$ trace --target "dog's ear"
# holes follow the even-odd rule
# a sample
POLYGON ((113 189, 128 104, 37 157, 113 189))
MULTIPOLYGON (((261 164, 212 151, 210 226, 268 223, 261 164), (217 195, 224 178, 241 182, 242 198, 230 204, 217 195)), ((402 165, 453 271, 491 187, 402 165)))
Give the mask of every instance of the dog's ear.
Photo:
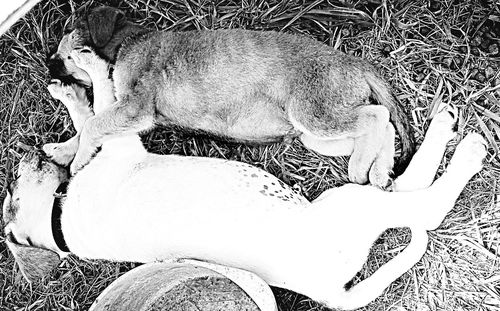
POLYGON ((125 17, 123 12, 115 8, 104 6, 91 11, 88 15, 87 21, 90 34, 92 40, 96 47, 101 48, 105 46, 111 39, 115 30, 115 28, 125 20, 125 17))
POLYGON ((37 247, 22 245, 17 243, 9 236, 6 237, 6 244, 14 256, 16 262, 26 280, 31 283, 37 281, 50 274, 50 272, 58 266, 61 261, 59 255, 53 251, 37 247))

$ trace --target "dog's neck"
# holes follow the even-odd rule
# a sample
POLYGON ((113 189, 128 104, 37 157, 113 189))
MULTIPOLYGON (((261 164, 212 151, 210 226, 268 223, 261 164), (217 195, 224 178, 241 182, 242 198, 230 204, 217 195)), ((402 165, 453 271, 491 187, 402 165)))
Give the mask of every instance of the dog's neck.
POLYGON ((67 183, 65 182, 58 186, 56 191, 50 194, 50 197, 45 194, 43 199, 37 198, 28 203, 32 208, 27 210, 21 210, 16 217, 17 221, 10 222, 6 227, 8 231, 12 232, 14 240, 21 244, 28 246, 33 246, 38 247, 56 252, 61 256, 68 255, 59 244, 64 245, 58 241, 62 235, 62 231, 60 231, 60 213, 65 200, 65 195, 67 183), (52 233, 55 231, 59 233, 56 234, 52 233))

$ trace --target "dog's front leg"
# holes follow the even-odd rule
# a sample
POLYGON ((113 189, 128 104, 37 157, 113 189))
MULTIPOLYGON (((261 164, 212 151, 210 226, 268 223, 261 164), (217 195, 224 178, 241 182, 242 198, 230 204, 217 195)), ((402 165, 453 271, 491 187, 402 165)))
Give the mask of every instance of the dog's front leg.
POLYGON ((53 143, 45 144, 42 148, 45 153, 54 161, 60 165, 67 166, 74 157, 78 149, 80 133, 84 125, 85 121, 93 115, 84 88, 75 84, 71 85, 64 85, 58 80, 53 80, 48 86, 48 90, 52 97, 61 101, 67 109, 77 132, 77 134, 64 143, 53 143))
POLYGON ((110 138, 119 136, 136 134, 147 130, 154 126, 154 113, 151 111, 146 111, 142 107, 135 104, 136 101, 146 101, 149 99, 140 97, 138 98, 129 98, 128 100, 118 101, 110 107, 90 118, 86 121, 80 136, 80 146, 70 167, 71 174, 74 174, 88 163, 99 146, 101 146, 105 138, 110 138))
POLYGON ((74 50, 70 53, 76 65, 87 72, 91 79, 93 88, 94 98, 93 106, 95 114, 98 114, 115 102, 113 82, 110 77, 109 73, 110 69, 110 64, 105 60, 101 58, 89 47, 82 47, 84 48, 74 50))
POLYGON ((92 80, 95 95, 94 98, 95 116, 88 119, 85 123, 80 136, 80 145, 70 168, 73 175, 89 162, 92 156, 105 138, 126 134, 135 134, 150 129, 154 124, 154 115, 153 104, 154 100, 146 94, 139 93, 130 95, 120 100, 115 100, 113 88, 113 83, 109 78, 108 67, 108 63, 100 58, 88 47, 72 51, 71 54, 77 65, 88 73, 92 80))

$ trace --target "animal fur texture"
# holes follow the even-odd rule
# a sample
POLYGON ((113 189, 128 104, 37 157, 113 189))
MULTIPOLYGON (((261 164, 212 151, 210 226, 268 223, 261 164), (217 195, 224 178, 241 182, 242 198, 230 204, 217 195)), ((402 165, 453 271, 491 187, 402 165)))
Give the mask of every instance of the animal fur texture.
MULTIPOLYGON (((311 203, 274 176, 248 164, 220 159, 171 155, 157 155, 146 152, 136 134, 105 140, 101 150, 91 162, 71 178, 61 217, 62 230, 69 248, 75 255, 85 258, 141 262, 192 259, 245 270, 254 273, 271 285, 289 289, 306 295, 331 307, 354 309, 365 305, 380 295, 389 284, 413 266, 427 250, 427 231, 437 228, 470 178, 480 170, 486 153, 485 140, 477 133, 468 134, 458 146, 446 172, 437 181, 433 180, 448 141, 456 135, 453 131, 457 110, 443 109, 433 120, 420 150, 416 153, 407 170, 394 183, 395 192, 387 192, 373 186, 353 184, 327 190, 311 203), (385 229, 394 227, 410 227, 413 237, 408 246, 371 276, 349 288, 345 287, 364 264, 372 244, 385 229), (296 252, 295 244, 306 245, 315 252, 296 252), (355 234, 345 234, 356 227, 363 227, 355 234)), ((31 271, 37 266, 58 266, 53 254, 65 256, 57 247, 51 233, 50 217, 56 188, 68 179, 66 170, 34 152, 25 156, 19 165, 17 182, 11 188, 4 203, 5 231, 8 245, 25 276, 29 279, 45 271, 31 271)), ((64 86, 58 81, 49 86, 50 93, 73 111, 87 108, 85 115, 91 114, 86 98, 77 85, 64 86)))
POLYGON ((351 181, 362 184, 368 182, 381 187, 388 186, 394 163, 394 126, 401 139, 402 147, 400 161, 396 167, 404 168, 415 150, 407 114, 391 93, 390 88, 373 66, 363 59, 347 55, 309 37, 284 33, 240 30, 188 31, 184 32, 150 31, 127 21, 121 12, 113 8, 101 7, 90 12, 85 19, 80 19, 73 30, 63 37, 56 52, 50 59, 49 68, 53 77, 65 81, 77 81, 87 86, 98 80, 81 59, 94 53, 113 66, 105 68, 107 78, 112 67, 115 104, 102 111, 99 102, 108 102, 96 95, 94 105, 97 115, 89 119, 81 132, 80 147, 75 157, 59 158, 49 148, 44 151, 63 166, 73 159, 71 170, 75 172, 85 165, 103 141, 112 136, 147 131, 157 124, 174 124, 181 127, 243 142, 266 143, 297 137, 309 148, 329 156, 350 155, 349 176, 351 181))

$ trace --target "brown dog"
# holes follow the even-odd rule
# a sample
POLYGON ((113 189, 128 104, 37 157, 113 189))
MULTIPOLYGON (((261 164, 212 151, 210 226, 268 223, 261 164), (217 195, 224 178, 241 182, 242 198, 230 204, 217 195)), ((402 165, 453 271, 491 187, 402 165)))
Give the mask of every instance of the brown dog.
MULTIPOLYGON (((108 137, 125 133, 146 131, 156 124, 172 124, 244 142, 265 143, 277 141, 286 137, 299 137, 306 147, 329 156, 350 155, 349 176, 353 182, 362 183, 368 182, 383 187, 389 182, 389 175, 394 163, 394 125, 402 141, 401 167, 407 163, 414 150, 408 119, 393 97, 387 84, 369 63, 361 59, 344 54, 310 38, 282 33, 233 30, 170 32, 149 31, 126 21, 122 13, 114 8, 102 7, 88 13, 87 19, 80 19, 71 32, 64 36, 49 64, 53 77, 64 80, 70 77, 94 88, 96 116, 89 119, 82 130, 78 150, 71 166, 73 173, 86 164, 99 145, 108 137), (108 98, 100 98, 99 83, 105 83, 109 73, 108 65, 95 56, 94 52, 105 60, 114 64, 113 78, 116 104, 102 112, 99 102, 106 102, 108 98), (370 99, 374 99, 379 105, 371 104, 370 99)), ((61 158, 58 153, 66 153, 65 161, 70 161, 74 152, 57 148, 52 144, 44 150, 56 160, 61 158)))

